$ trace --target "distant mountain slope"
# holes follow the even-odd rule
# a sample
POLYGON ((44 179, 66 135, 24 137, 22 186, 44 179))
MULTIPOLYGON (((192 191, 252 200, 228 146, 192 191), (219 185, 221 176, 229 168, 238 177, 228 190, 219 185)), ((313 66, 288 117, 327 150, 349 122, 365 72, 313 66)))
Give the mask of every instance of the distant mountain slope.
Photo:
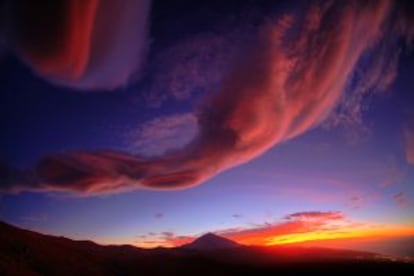
POLYGON ((377 254, 363 252, 317 248, 281 247, 256 247, 242 246, 232 241, 213 234, 204 235, 186 246, 175 248, 142 249, 127 245, 121 246, 102 246, 89 241, 75 241, 65 238, 40 234, 32 231, 25 230, 0 222, 0 275, 131 275, 248 275, 303 274, 316 273, 324 275, 357 273, 355 272, 377 273, 381 272, 403 275, 413 275, 414 264, 387 259, 377 254))
POLYGON ((243 246, 233 241, 219 236, 211 233, 208 233, 198 238, 192 242, 181 247, 183 248, 201 250, 210 250, 225 249, 238 248, 243 246))
POLYGON ((139 249, 131 246, 102 246, 89 241, 75 241, 65 238, 45 235, 30 231, 17 228, 7 224, 0 222, 0 275, 87 275, 103 275, 112 268, 108 265, 107 261, 112 259, 115 260, 123 256, 139 256, 143 249, 139 249))

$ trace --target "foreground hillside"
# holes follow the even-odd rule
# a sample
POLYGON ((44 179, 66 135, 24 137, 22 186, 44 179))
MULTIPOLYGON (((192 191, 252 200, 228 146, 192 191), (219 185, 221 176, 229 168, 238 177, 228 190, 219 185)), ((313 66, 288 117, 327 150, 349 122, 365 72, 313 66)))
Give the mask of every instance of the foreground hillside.
POLYGON ((344 275, 355 272, 389 272, 410 275, 414 270, 414 264, 407 261, 392 259, 373 253, 317 248, 277 247, 249 247, 240 245, 212 234, 208 234, 181 248, 165 249, 142 249, 131 246, 101 246, 89 241, 75 241, 61 237, 49 236, 25 230, 0 222, 0 275, 168 275, 186 275, 190 273, 198 275, 274 275, 274 273, 293 274, 312 273, 344 275))

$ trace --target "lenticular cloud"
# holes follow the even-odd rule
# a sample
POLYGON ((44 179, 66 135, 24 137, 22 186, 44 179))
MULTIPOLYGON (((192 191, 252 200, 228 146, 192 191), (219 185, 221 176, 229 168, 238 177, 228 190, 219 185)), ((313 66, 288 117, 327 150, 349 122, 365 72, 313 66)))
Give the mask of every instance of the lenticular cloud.
MULTIPOLYGON (((88 194, 111 193, 139 188, 166 189, 185 188, 200 184, 222 171, 246 162, 259 156, 273 146, 297 136, 320 124, 337 104, 343 94, 348 81, 363 54, 390 37, 390 31, 395 40, 397 33, 404 34, 403 24, 398 23, 398 31, 392 27, 394 7, 387 1, 369 2, 333 2, 315 5, 308 10, 304 19, 287 14, 261 27, 254 45, 223 80, 218 91, 214 93, 201 106, 197 113, 198 135, 182 149, 154 158, 142 157, 126 153, 105 151, 85 152, 73 152, 51 155, 42 159, 34 169, 24 172, 9 169, 2 172, 3 177, 10 180, 3 182, 3 190, 13 190, 70 191, 88 194)), ((85 76, 98 76, 86 71, 85 76)))
POLYGON ((120 1, 106 0, 51 0, 42 2, 26 0, 18 0, 9 2, 10 15, 9 19, 11 38, 16 53, 39 75, 54 83, 81 89, 98 89, 109 90, 125 85, 142 64, 147 43, 148 18, 150 6, 150 0, 124 0, 120 1))

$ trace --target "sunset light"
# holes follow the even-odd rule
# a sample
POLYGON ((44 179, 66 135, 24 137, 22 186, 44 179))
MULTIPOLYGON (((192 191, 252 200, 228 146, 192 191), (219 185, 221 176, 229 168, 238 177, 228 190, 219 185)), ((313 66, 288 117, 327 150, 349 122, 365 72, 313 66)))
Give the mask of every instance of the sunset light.
POLYGON ((302 268, 307 275, 356 271, 369 275, 414 266, 414 1, 404 0, 329 1, 303 0, 199 0, 5 0, 0 2, 0 118, 0 275, 205 275, 240 275, 246 271, 253 275, 292 275, 302 268))

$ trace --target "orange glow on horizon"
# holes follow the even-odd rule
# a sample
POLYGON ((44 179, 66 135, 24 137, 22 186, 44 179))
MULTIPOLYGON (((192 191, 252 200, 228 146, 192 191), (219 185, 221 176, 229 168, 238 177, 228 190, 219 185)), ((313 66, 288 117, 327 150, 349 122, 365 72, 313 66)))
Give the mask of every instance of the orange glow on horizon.
POLYGON ((339 232, 315 232, 307 233, 291 234, 280 236, 270 238, 268 242, 263 245, 275 245, 294 244, 312 241, 340 240, 347 239, 363 239, 382 238, 401 237, 414 236, 414 229, 410 228, 405 228, 368 229, 344 229, 339 232))
MULTIPOLYGON (((348 227, 338 230, 319 230, 297 233, 292 233, 278 234, 254 232, 243 233, 243 231, 226 234, 217 234, 235 241, 241 244, 248 245, 266 246, 285 245, 294 245, 309 244, 317 246, 319 242, 322 243, 326 241, 334 242, 337 241, 356 241, 393 238, 414 237, 414 227, 381 226, 366 226, 352 227, 348 227)), ((177 247, 192 242, 196 237, 185 236, 187 237, 177 237, 169 239, 160 239, 136 241, 132 245, 144 248, 167 247, 177 247)))
POLYGON ((409 227, 405 228, 392 226, 375 227, 371 226, 363 226, 359 227, 349 227, 332 230, 324 230, 318 229, 313 231, 272 235, 271 233, 266 233, 266 235, 262 235, 259 233, 252 234, 244 236, 242 232, 240 235, 234 234, 228 237, 239 243, 249 245, 253 245, 268 246, 279 245, 298 244, 306 242, 310 242, 332 240, 356 239, 389 238, 393 238, 414 236, 414 228, 409 227))

